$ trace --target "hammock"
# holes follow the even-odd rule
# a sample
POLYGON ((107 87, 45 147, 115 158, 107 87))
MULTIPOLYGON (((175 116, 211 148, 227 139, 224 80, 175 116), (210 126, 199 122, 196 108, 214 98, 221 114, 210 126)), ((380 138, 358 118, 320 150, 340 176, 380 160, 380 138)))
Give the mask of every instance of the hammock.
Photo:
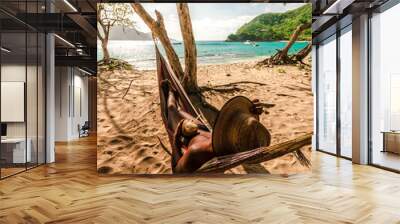
MULTIPOLYGON (((207 173, 224 172, 224 171, 245 163, 259 163, 280 157, 289 153, 294 153, 302 165, 307 166, 311 166, 310 162, 299 149, 304 146, 311 144, 312 133, 308 133, 295 139, 284 142, 271 146, 258 148, 243 152, 213 158, 202 166, 195 172, 207 173)), ((168 126, 167 111, 167 98, 160 84, 165 80, 169 80, 174 89, 178 92, 177 101, 178 105, 186 112, 197 119, 207 127, 209 131, 213 131, 202 114, 194 107, 179 80, 174 73, 169 65, 159 51, 159 50, 155 44, 156 54, 157 74, 160 97, 161 113, 164 125, 167 131, 170 143, 172 144, 174 140, 173 137, 175 130, 171 130, 168 126)), ((162 145, 163 148, 166 147, 162 145)))
POLYGON ((178 79, 167 62, 165 60, 161 54, 157 46, 155 45, 156 52, 157 72, 158 83, 160 99, 161 111, 163 122, 168 134, 170 142, 173 143, 173 135, 176 130, 172 130, 168 127, 167 110, 168 110, 167 105, 168 96, 164 95, 165 94, 161 86, 161 84, 164 80, 168 80, 171 84, 174 89, 178 92, 177 101, 180 108, 198 120, 210 131, 212 130, 210 126, 205 118, 201 113, 201 112, 197 110, 191 102, 189 97, 178 79))

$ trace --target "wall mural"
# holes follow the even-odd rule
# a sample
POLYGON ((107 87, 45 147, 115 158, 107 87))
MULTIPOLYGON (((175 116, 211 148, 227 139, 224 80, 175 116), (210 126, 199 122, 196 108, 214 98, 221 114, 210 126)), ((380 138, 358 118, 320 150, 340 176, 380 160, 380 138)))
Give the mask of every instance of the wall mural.
POLYGON ((97 167, 100 174, 178 174, 215 173, 236 174, 259 173, 288 175, 311 170, 311 139, 313 128, 313 96, 311 88, 311 4, 228 3, 193 4, 179 3, 102 3, 97 5, 98 23, 98 136, 97 167))

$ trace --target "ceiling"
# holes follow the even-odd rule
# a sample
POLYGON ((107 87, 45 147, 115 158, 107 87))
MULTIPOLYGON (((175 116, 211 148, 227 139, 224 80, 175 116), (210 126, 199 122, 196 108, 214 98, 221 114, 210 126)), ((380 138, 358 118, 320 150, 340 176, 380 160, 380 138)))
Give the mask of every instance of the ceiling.
POLYGON ((360 15, 361 14, 375 9, 388 1, 389 0, 312 0, 313 8, 313 22, 312 27, 313 43, 316 43, 325 38, 335 33, 337 29, 341 29, 352 22, 352 18, 360 15))
MULTIPOLYGON (((71 65, 78 66, 94 74, 96 73, 96 67, 97 56, 96 47, 97 43, 96 6, 96 2, 118 2, 114 0, 47 0, 47 5, 45 0, 0 0, 0 19, 2 31, 12 33, 25 32, 26 29, 34 31, 45 32, 55 32, 58 36, 55 41, 56 47, 56 65, 71 65)), ((313 7, 313 39, 317 40, 321 36, 345 17, 354 16, 383 4, 386 0, 311 0, 313 7)), ((307 0, 262 0, 253 2, 284 2, 288 3, 301 2, 310 2, 307 0)), ((329 32, 335 32, 334 28, 329 32)), ((15 38, 17 44, 19 38, 15 38)), ((5 37, 13 39, 11 36, 5 37)))
MULTIPOLYGON (((0 0, 0 21, 3 39, 8 43, 7 47, 15 49, 8 55, 16 57, 27 54, 21 49, 25 49, 25 35, 19 34, 26 32, 28 42, 33 36, 30 32, 37 33, 50 32, 56 34, 55 41, 56 66, 77 66, 87 71, 92 74, 96 74, 96 60, 97 56, 96 47, 97 34, 96 23, 96 0, 90 0, 0 0)), ((28 44, 27 49, 28 54, 36 50, 36 46, 28 44)))

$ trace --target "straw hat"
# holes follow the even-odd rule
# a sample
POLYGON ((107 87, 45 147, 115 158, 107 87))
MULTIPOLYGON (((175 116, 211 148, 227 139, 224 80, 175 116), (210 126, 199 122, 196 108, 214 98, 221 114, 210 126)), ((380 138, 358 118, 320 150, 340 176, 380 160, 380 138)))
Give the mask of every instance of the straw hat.
POLYGON ((259 116, 253 112, 253 103, 248 98, 241 96, 236 96, 228 101, 221 109, 218 115, 213 129, 212 138, 212 144, 214 152, 219 156, 246 151, 260 147, 269 145, 270 143, 271 136, 269 132, 259 121, 259 116))

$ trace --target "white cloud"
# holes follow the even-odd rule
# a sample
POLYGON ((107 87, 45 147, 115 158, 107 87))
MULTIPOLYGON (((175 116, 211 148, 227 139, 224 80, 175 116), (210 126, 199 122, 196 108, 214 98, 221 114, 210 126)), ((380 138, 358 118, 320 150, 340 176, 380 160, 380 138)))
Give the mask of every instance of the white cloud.
MULTIPOLYGON (((157 4, 145 3, 147 4, 142 4, 143 6, 146 10, 154 19, 156 18, 155 11, 156 9, 160 12, 164 19, 164 23, 167 31, 170 38, 181 40, 182 39, 181 37, 179 21, 176 10, 176 5, 174 4, 157 4)), ((151 32, 150 30, 141 18, 136 14, 134 14, 133 19, 134 22, 135 20, 135 25, 136 29, 142 32, 148 33, 151 32)))
POLYGON ((135 23, 135 28, 140 31, 142 32, 146 32, 146 33, 150 32, 150 31, 146 25, 142 20, 137 14, 134 14, 132 18, 135 23))
POLYGON ((256 16, 242 15, 244 16, 240 16, 228 19, 222 20, 214 20, 211 18, 205 18, 194 20, 192 21, 193 25, 194 33, 196 40, 225 40, 229 34, 236 32, 239 27, 248 22, 256 16))
POLYGON ((180 27, 179 20, 177 14, 170 14, 166 16, 165 15, 164 20, 165 26, 169 37, 174 39, 177 40, 182 40, 180 27))

